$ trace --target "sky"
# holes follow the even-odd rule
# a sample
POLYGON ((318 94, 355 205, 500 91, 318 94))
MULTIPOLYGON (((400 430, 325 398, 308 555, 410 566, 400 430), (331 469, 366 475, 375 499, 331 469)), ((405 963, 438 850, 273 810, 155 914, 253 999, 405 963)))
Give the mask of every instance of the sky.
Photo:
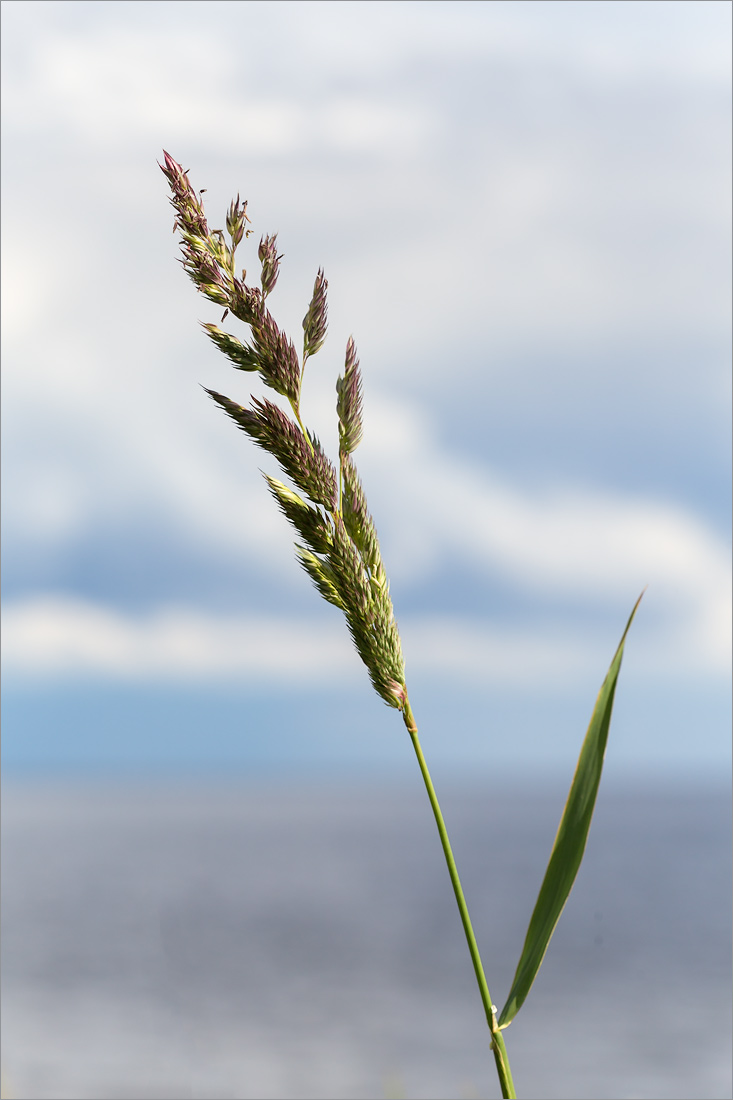
POLYGON ((337 447, 334 387, 349 334, 356 340, 364 379, 365 438, 355 456, 378 529, 403 642, 410 695, 426 750, 443 770, 519 772, 572 769, 598 691, 636 597, 648 586, 625 651, 607 765, 620 774, 730 774, 730 5, 722 0, 451 2, 4 2, 2 6, 2 215, 4 759, 10 774, 49 772, 393 772, 412 765, 402 723, 373 693, 337 610, 321 601, 295 562, 291 534, 261 479, 276 468, 204 397, 202 384, 243 403, 262 386, 231 370, 198 326, 221 317, 182 274, 160 159, 164 147, 188 170, 215 227, 236 193, 248 199, 253 235, 241 262, 255 270, 259 236, 276 230, 283 263, 270 310, 296 341, 319 266, 329 279, 329 340, 306 370, 302 414, 333 454, 337 447))

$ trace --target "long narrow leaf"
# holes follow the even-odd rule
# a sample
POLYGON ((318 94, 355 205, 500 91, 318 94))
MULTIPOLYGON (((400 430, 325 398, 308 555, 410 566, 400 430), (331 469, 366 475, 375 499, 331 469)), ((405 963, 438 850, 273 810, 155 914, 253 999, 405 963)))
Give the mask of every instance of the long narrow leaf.
POLYGON ((524 945, 509 995, 498 1021, 500 1027, 505 1027, 512 1021, 524 1002, 539 970, 550 940, 575 880, 584 852, 601 776, 616 686, 627 635, 642 597, 641 595, 633 608, 619 645, 597 699, 558 829, 546 872, 530 922, 524 945))

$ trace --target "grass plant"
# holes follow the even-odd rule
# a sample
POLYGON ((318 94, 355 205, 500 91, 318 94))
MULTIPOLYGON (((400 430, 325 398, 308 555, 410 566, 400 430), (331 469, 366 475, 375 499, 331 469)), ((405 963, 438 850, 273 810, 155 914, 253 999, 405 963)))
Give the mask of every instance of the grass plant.
POLYGON ((238 246, 251 235, 246 201, 233 200, 226 216, 226 231, 209 229, 202 199, 179 164, 166 151, 161 168, 168 182, 182 249, 182 266, 203 296, 229 314, 250 328, 245 342, 212 323, 203 323, 204 332, 237 370, 259 374, 263 383, 288 403, 289 413, 273 400, 252 398, 247 408, 212 390, 206 391, 244 433, 275 458, 294 488, 275 477, 264 475, 270 492, 297 534, 296 551, 299 562, 323 598, 343 612, 351 638, 378 695, 400 713, 413 747, 437 826, 477 982, 503 1097, 516 1097, 503 1031, 513 1020, 528 995, 577 874, 583 856, 601 776, 615 692, 627 635, 642 596, 635 604, 597 698, 509 994, 500 1013, 492 1000, 443 816, 423 753, 408 695, 402 647, 376 531, 353 458, 363 433, 361 374, 354 340, 347 340, 343 373, 336 382, 339 451, 337 467, 329 460, 315 434, 302 423, 300 398, 307 361, 321 349, 327 332, 327 281, 321 269, 316 275, 312 296, 303 321, 302 354, 279 328, 266 305, 278 278, 280 259, 276 234, 262 237, 258 246, 259 285, 248 284, 246 270, 237 275, 235 256, 238 246))

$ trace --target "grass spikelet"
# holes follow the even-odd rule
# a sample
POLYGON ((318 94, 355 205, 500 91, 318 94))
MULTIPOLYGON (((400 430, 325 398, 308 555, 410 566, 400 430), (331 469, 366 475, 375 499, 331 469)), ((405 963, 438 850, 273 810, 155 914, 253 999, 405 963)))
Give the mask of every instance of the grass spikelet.
POLYGON ((308 574, 323 598, 343 611, 347 610, 340 596, 336 579, 330 566, 306 548, 295 543, 296 554, 301 565, 308 574))
POLYGON ((256 351, 233 336, 225 332, 218 326, 212 323, 203 323, 202 327, 218 349, 223 352, 236 369, 251 372, 260 370, 260 360, 256 351))
POLYGON ((252 409, 244 408, 223 395, 209 389, 205 390, 255 442, 274 456, 288 475, 309 497, 312 501, 328 509, 334 509, 337 496, 337 488, 335 471, 317 441, 305 437, 301 430, 278 406, 267 400, 252 399, 252 409))
POLYGON ((329 522, 321 511, 310 506, 284 484, 271 476, 264 475, 268 485, 282 512, 316 554, 325 555, 331 551, 333 544, 329 522))
POLYGON ((353 339, 349 337, 346 354, 346 362, 344 375, 339 377, 336 384, 337 394, 337 412, 339 423, 339 447, 341 457, 351 454, 358 446, 363 436, 361 377, 353 339))
POLYGON ((312 298, 307 312, 303 320, 302 325, 304 332, 303 360, 316 354, 322 347, 326 337, 327 325, 327 309, 326 292, 328 284, 323 271, 319 269, 315 280, 312 298))
POLYGON ((259 247, 258 254, 261 264, 261 285, 264 298, 273 290, 278 278, 280 261, 283 257, 277 254, 277 234, 262 237, 259 247))

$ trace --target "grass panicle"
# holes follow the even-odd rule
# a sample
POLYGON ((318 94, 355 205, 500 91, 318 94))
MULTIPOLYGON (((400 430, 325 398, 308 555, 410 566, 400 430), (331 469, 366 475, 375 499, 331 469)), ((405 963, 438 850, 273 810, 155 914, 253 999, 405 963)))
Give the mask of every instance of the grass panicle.
POLYGON ((277 233, 261 237, 258 253, 261 271, 259 287, 247 285, 245 269, 238 279, 235 268, 235 250, 251 233, 246 201, 232 200, 225 220, 230 246, 221 230, 210 230, 202 202, 182 167, 166 152, 161 167, 169 183, 181 244, 183 267, 200 292, 250 328, 250 341, 243 341, 209 321, 202 325, 207 336, 237 370, 258 373, 264 385, 288 400, 295 420, 271 400, 253 398, 248 408, 211 389, 205 391, 258 446, 270 453, 306 500, 278 479, 265 474, 269 490, 302 541, 296 544, 297 558, 323 597, 343 611, 351 637, 377 692, 389 705, 403 709, 407 699, 404 660, 377 537, 351 457, 363 434, 361 379, 353 339, 348 340, 344 374, 337 381, 337 411, 339 431, 339 471, 334 468, 316 437, 302 422, 300 411, 301 383, 306 360, 321 350, 327 335, 327 280, 322 269, 317 271, 310 303, 304 317, 302 365, 292 341, 281 331, 264 301, 277 283, 282 256, 277 252, 277 233))

